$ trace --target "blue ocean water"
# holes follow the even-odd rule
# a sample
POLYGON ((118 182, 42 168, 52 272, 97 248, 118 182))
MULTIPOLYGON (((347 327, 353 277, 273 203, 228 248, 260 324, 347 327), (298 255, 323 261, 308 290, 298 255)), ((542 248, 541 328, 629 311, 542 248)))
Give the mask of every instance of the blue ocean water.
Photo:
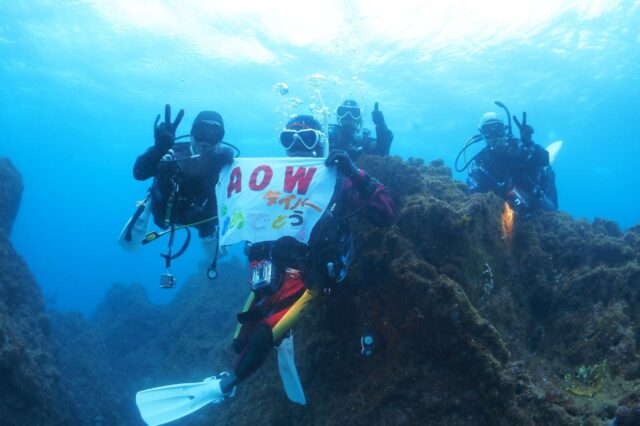
MULTIPOLYGON (((640 1, 455 1, 439 4, 402 0, 379 6, 366 1, 307 3, 280 0, 259 5, 249 1, 222 2, 158 0, 139 1, 97 0, 71 1, 29 0, 0 3, 0 127, 3 131, 0 155, 9 157, 22 173, 26 189, 11 239, 30 266, 53 307, 90 313, 113 282, 145 284, 154 300, 167 301, 172 295, 157 288, 165 244, 133 254, 124 252, 115 244, 119 231, 150 183, 134 181, 131 170, 136 157, 152 144, 152 123, 166 102, 187 112, 178 134, 187 134, 193 119, 200 110, 213 109, 224 115, 227 139, 239 147, 244 156, 282 156, 277 136, 289 113, 332 111, 345 98, 355 98, 364 108, 367 119, 376 100, 395 136, 391 153, 403 157, 442 158, 449 166, 485 111, 498 110, 492 102, 502 100, 518 116, 525 110, 535 130, 534 140, 545 146, 559 139, 565 142, 555 163, 560 209, 576 217, 611 219, 624 228, 640 223, 640 150, 637 124, 640 120, 640 1), (273 87, 279 82, 288 84, 289 92, 283 95, 273 87)), ((174 273, 183 279, 194 271, 201 257, 195 244, 189 254, 175 263, 174 273)))

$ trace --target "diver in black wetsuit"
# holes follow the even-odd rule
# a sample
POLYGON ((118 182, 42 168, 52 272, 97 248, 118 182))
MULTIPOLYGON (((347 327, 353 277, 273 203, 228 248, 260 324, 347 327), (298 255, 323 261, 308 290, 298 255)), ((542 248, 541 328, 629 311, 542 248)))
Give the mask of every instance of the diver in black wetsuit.
POLYGON ((338 123, 329 126, 329 145, 331 150, 337 149, 346 151, 352 160, 356 161, 361 154, 372 154, 384 156, 388 156, 393 138, 393 134, 387 127, 383 114, 378 108, 378 104, 376 101, 372 115, 372 120, 376 126, 376 137, 372 138, 370 129, 361 129, 362 123, 362 111, 356 101, 352 100, 345 100, 336 110, 337 119, 338 123))
POLYGON ((534 143, 531 137, 534 132, 533 128, 526 123, 526 113, 523 113, 522 123, 514 116, 515 121, 520 131, 520 139, 513 137, 510 124, 506 127, 503 121, 493 112, 487 112, 481 118, 478 128, 480 133, 469 140, 456 159, 456 171, 462 171, 469 167, 467 180, 472 192, 484 192, 491 191, 503 198, 519 213, 530 213, 537 210, 554 211, 558 206, 555 176, 549 161, 549 153, 541 145, 534 143), (485 140, 486 146, 460 169, 457 165, 460 156, 469 145, 485 140))
POLYGON ((173 225, 186 225, 195 224, 201 238, 213 238, 215 234, 217 209, 215 190, 221 168, 233 161, 233 152, 230 148, 220 146, 225 133, 223 120, 219 113, 212 111, 203 111, 199 113, 193 123, 190 134, 191 138, 190 142, 176 142, 176 131, 185 112, 181 109, 172 124, 170 105, 165 105, 165 121, 159 124, 160 114, 156 119, 154 126, 155 143, 136 159, 133 172, 135 179, 140 180, 154 178, 150 191, 151 197, 151 209, 155 224, 164 230, 173 225))
MULTIPOLYGON (((257 271, 267 262, 279 271, 266 285, 263 281, 251 282, 252 292, 242 313, 238 314, 239 324, 234 337, 234 348, 240 356, 234 371, 222 379, 221 390, 223 394, 229 393, 235 385, 256 371, 271 351, 274 345, 279 346, 286 334, 306 312, 320 292, 328 293, 331 289, 344 279, 353 254, 352 237, 347 218, 358 213, 376 226, 391 226, 397 214, 395 204, 383 184, 372 178, 362 169, 357 168, 346 152, 336 149, 331 150, 326 160, 326 166, 337 168, 338 176, 337 190, 332 201, 331 212, 326 214, 314 228, 308 244, 304 244, 291 237, 284 237, 275 241, 261 242, 251 245, 247 252, 252 271, 257 271)), ((299 115, 291 118, 280 136, 281 143, 289 157, 322 157, 324 153, 325 137, 317 120, 308 115, 299 115)), ((251 276, 263 276, 254 272, 251 276)))
MULTIPOLYGON (((390 226, 396 218, 397 212, 393 199, 382 184, 357 167, 344 150, 332 150, 324 161, 327 167, 335 167, 337 172, 336 188, 329 207, 313 229, 307 245, 288 235, 273 241, 262 241, 248 246, 246 251, 251 267, 250 279, 251 293, 241 313, 237 314, 238 324, 233 343, 234 350, 240 355, 232 372, 224 372, 200 382, 159 387, 138 392, 136 401, 142 417, 149 424, 163 424, 189 414, 209 403, 218 403, 234 395, 236 386, 256 372, 277 345, 279 370, 287 395, 292 401, 302 404, 306 403, 293 358, 293 342, 288 332, 308 311, 320 294, 327 293, 344 279, 353 255, 352 237, 348 220, 357 214, 378 226, 390 226)), ((326 140, 319 122, 310 115, 299 115, 291 118, 280 136, 280 142, 289 157, 324 157, 326 140)))

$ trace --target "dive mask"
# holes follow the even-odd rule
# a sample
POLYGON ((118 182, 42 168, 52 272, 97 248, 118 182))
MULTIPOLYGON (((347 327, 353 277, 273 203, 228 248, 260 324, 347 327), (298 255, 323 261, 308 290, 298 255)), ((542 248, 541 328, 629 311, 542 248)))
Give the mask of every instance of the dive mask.
POLYGON ((359 107, 351 106, 344 106, 342 105, 337 108, 336 113, 338 121, 339 123, 346 119, 353 121, 360 121, 362 117, 362 111, 359 107))
POLYGON ((504 137, 505 133, 505 128, 504 124, 500 121, 489 121, 484 124, 480 129, 480 133, 481 133, 485 140, 499 139, 504 137))
POLYGON ((202 120, 195 124, 192 130, 191 134, 196 141, 202 143, 206 143, 215 144, 221 141, 224 136, 224 128, 222 124, 216 121, 212 120, 202 120))
POLYGON ((296 142, 303 145, 308 150, 312 150, 317 147, 320 142, 323 134, 317 130, 308 128, 310 129, 302 129, 300 130, 286 129, 280 133, 280 141, 285 150, 288 150, 292 148, 296 142))

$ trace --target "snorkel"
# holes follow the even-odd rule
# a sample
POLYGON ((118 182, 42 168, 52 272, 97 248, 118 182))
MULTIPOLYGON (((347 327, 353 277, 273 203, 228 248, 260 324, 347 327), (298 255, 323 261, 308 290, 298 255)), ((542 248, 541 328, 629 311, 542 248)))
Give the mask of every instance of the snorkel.
POLYGON ((509 140, 509 144, 513 140, 512 123, 511 117, 510 113, 508 109, 502 102, 498 101, 493 101, 496 105, 504 110, 508 118, 507 133, 509 140))

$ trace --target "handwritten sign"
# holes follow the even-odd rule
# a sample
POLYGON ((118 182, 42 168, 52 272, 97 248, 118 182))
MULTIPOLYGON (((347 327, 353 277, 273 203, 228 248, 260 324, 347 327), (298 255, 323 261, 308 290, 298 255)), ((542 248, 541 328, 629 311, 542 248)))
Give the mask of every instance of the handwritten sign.
POLYGON ((216 190, 220 231, 220 245, 229 245, 242 241, 258 242, 275 240, 284 236, 291 236, 304 243, 308 242, 311 231, 326 209, 332 197, 336 181, 335 169, 325 167, 323 158, 239 158, 221 171, 216 190))

